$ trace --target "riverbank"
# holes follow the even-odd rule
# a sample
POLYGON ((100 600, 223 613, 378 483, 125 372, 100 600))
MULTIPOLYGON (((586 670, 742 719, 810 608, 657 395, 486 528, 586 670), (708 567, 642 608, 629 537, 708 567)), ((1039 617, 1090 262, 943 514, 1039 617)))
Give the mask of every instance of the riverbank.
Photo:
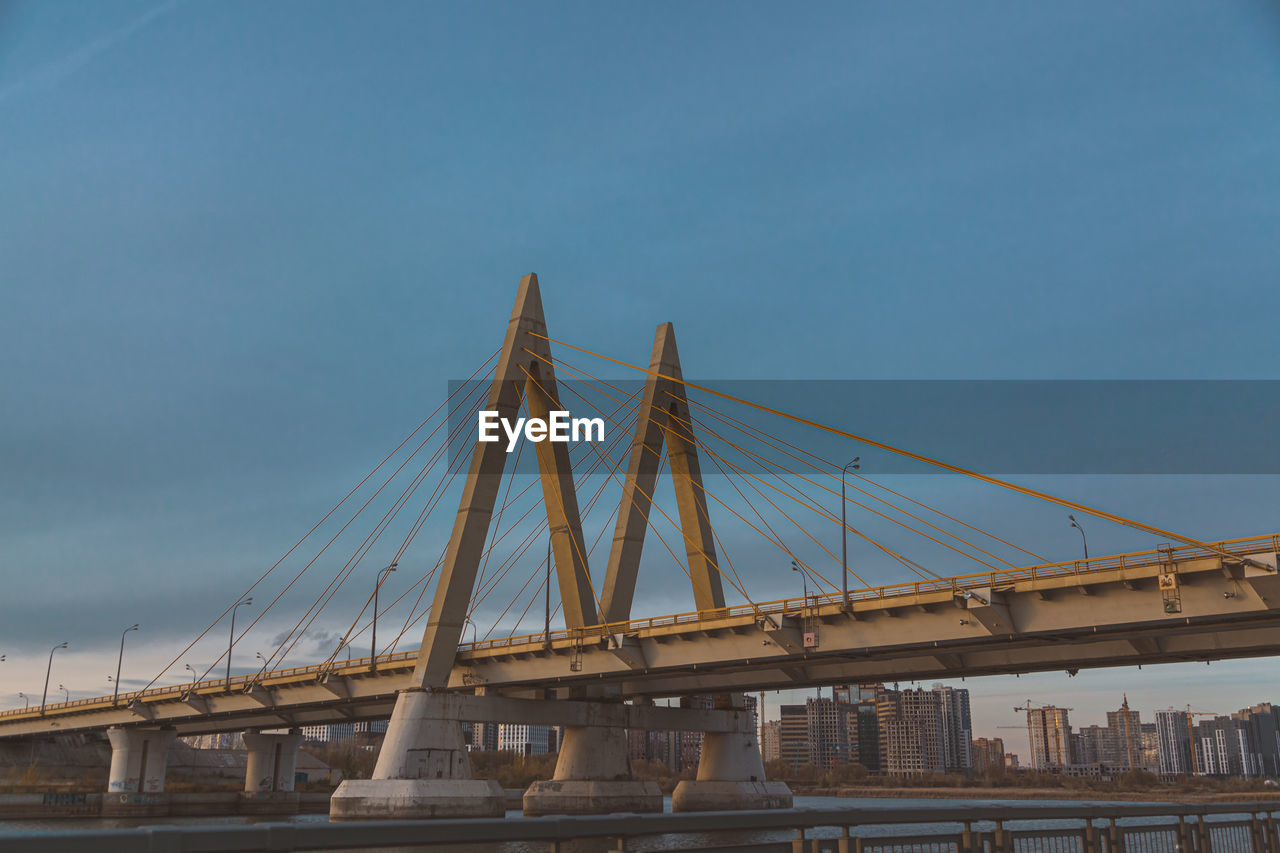
POLYGON ((914 787, 892 788, 879 786, 826 788, 792 784, 792 793, 798 796, 819 796, 849 798, 1014 800, 1077 800, 1081 801, 1166 802, 1201 803, 1253 801, 1275 801, 1278 795, 1276 791, 1241 792, 1178 792, 1161 789, 1127 791, 1054 788, 974 787, 942 787, 932 788, 914 787))

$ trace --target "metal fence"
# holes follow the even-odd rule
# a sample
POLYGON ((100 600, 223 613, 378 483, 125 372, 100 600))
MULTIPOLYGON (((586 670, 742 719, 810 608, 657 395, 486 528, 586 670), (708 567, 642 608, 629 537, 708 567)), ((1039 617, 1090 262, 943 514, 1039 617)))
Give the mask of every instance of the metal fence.
POLYGON ((0 849, 6 853, 189 853, 292 852, 344 850, 503 851, 714 851, 873 853, 1280 853, 1276 816, 1280 803, 1180 804, 1058 805, 1014 804, 908 808, 847 808, 503 819, 318 823, 273 823, 231 826, 159 826, 117 830, 63 830, 35 833, 0 833, 0 849))

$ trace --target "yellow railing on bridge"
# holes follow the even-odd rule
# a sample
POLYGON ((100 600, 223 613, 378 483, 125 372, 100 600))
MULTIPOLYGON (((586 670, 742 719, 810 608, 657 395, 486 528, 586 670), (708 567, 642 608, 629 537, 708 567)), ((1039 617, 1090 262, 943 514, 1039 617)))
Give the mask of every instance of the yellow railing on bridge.
MULTIPOLYGON (((1211 547, 1191 546, 1168 547, 1088 559, 1014 568, 849 590, 851 601, 879 600, 931 592, 958 591, 1014 581, 1076 575, 1157 564, 1170 559, 1181 560, 1220 556, 1220 551, 1240 555, 1270 550, 1280 556, 1280 533, 1206 543, 1211 547)), ((113 704, 113 697, 96 697, 44 705, 44 713, 95 708, 126 707, 136 700, 166 696, 178 697, 205 692, 218 692, 236 688, 249 689, 254 685, 356 669, 409 668, 416 664, 418 650, 260 672, 223 679, 183 683, 120 694, 113 704), (408 667, 385 667, 396 662, 407 663, 408 667)), ((550 640, 583 641, 604 636, 629 633, 639 629, 698 623, 710 618, 726 618, 780 613, 842 602, 843 593, 837 592, 737 605, 706 611, 695 611, 578 628, 558 629, 550 633, 550 640)), ((547 637, 545 631, 459 644, 459 653, 544 643, 547 637)), ((41 715, 39 706, 0 711, 0 717, 41 715)))

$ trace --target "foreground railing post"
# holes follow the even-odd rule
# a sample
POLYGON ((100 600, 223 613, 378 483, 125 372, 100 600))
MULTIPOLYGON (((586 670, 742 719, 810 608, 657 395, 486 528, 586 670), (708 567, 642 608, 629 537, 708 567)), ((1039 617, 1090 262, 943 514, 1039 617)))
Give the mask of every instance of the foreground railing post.
POLYGON ((1178 817, 1178 825, 1177 830, 1179 853, 1193 853, 1194 849, 1194 843, 1190 828, 1185 819, 1185 815, 1180 814, 1178 817))
POLYGON ((1085 853, 1102 853, 1099 849, 1095 826, 1092 818, 1087 818, 1085 822, 1084 833, 1084 848, 1085 853))
POLYGON ((841 826, 841 834, 838 840, 837 847, 838 853, 852 853, 851 845, 850 826, 841 826))
POLYGON ((1270 853, 1266 838, 1262 830, 1261 822, 1259 821, 1257 813, 1251 813, 1249 826, 1251 842, 1251 847, 1254 853, 1270 853))
POLYGON ((792 848, 792 853, 804 853, 805 827, 800 827, 796 829, 796 838, 792 840, 791 846, 792 848))
POLYGON ((1206 822, 1206 815, 1202 813, 1197 816, 1198 853, 1210 853, 1211 849, 1211 844, 1209 828, 1206 822))
POLYGON ((1265 821, 1268 843, 1271 853, 1278 853, 1278 847, 1280 847, 1280 841, 1277 837, 1276 827, 1273 815, 1270 811, 1265 814, 1265 821))
POLYGON ((1107 837, 1108 853, 1121 853, 1122 849, 1121 842, 1121 831, 1117 824, 1115 817, 1110 817, 1109 821, 1107 837))
POLYGON ((998 819, 995 822, 995 829, 993 833, 993 843, 994 853, 1007 853, 1006 838, 1003 821, 998 819))
POLYGON ((972 821, 965 821, 963 825, 963 830, 961 836, 960 849, 960 853, 975 853, 973 844, 972 821))

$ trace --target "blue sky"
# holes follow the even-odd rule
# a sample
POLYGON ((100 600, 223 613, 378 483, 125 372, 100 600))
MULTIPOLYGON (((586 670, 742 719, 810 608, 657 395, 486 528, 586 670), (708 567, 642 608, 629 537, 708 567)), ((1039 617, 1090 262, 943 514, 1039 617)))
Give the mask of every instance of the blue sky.
MULTIPOLYGON (((120 627, 140 620, 139 667, 207 623, 366 471, 498 345, 518 276, 538 271, 550 326, 568 340, 636 362, 646 358, 656 323, 674 321, 687 374, 737 379, 1279 378, 1272 356, 1280 297, 1280 17, 1271 3, 596 4, 189 2, 4 3, 0 13, 0 295, 0 567, 5 581, 0 699, 37 685, 47 646, 72 641, 63 676, 78 694, 97 693, 120 627)), ((1208 538, 1276 530, 1277 478, 1051 478, 1037 483, 1208 538)), ((1011 509, 1004 497, 953 493, 978 521, 1016 518, 1027 543, 1070 558, 1078 542, 1056 512, 1011 509)), ((1280 694, 1255 664, 1223 665, 1232 708, 1280 694)), ((1096 673, 1098 715, 1133 674, 1096 673)), ((1200 673, 1170 669, 1143 708, 1200 673)), ((1099 550, 1150 544, 1091 527, 1099 550)), ((1042 702, 1083 684, 1039 675, 1042 702)), ((758 585, 781 591, 789 581, 761 564, 758 585)), ((636 610, 669 604, 656 590, 640 593, 636 610)), ((970 682, 977 694, 1006 690, 1006 679, 970 682)))

